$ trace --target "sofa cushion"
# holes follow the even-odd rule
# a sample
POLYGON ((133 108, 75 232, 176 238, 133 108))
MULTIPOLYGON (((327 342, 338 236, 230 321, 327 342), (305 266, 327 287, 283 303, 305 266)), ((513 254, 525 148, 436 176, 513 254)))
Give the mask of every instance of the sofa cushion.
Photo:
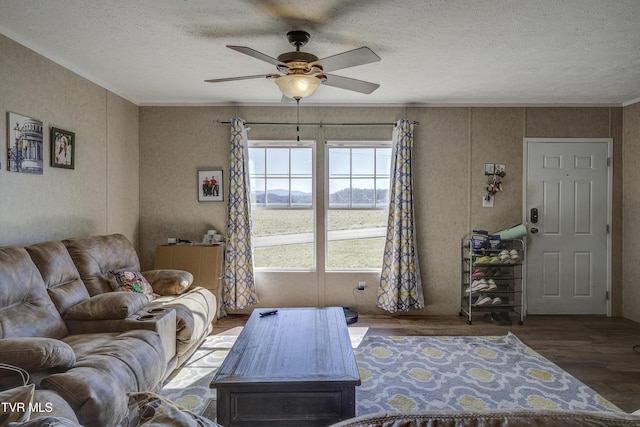
POLYGON ((68 309, 65 315, 65 319, 82 320, 107 320, 124 319, 139 311, 148 303, 148 299, 144 294, 127 292, 113 292, 109 293, 96 295, 68 309))
POLYGON ((152 287, 145 277, 139 272, 122 270, 120 271, 110 271, 110 284, 113 290, 119 292, 132 292, 144 294, 149 301, 153 300, 154 296, 152 287))
POLYGON ((41 381, 40 388, 55 391, 67 401, 76 414, 81 425, 90 426, 115 426, 128 412, 127 393, 145 390, 155 391, 160 386, 167 363, 160 337, 157 333, 147 330, 135 330, 122 333, 88 334, 70 336, 64 339, 75 351, 77 360, 74 367, 62 373, 54 373, 41 381))
POLYGON ((151 285, 155 293, 163 296, 172 295, 179 295, 187 291, 193 283, 194 278, 192 273, 183 270, 163 269, 158 270, 152 270, 141 272, 151 285))
POLYGON ((56 339, 46 338, 31 337, 29 338, 6 338, 0 340, 0 363, 17 366, 30 372, 58 367, 63 368, 70 368, 75 364, 76 358, 72 348, 64 342, 56 339))
POLYGON ((67 329, 61 317, 48 294, 41 275, 25 248, 11 247, 0 248, 0 312, 0 338, 35 337, 61 338, 67 335, 67 329))
POLYGON ((112 291, 109 279, 109 271, 123 270, 134 271, 140 271, 139 258, 131 242, 122 234, 91 236, 66 239, 62 241, 66 247, 88 291, 91 296, 112 291))
POLYGON ((171 308, 175 310, 177 322, 176 329, 177 338, 176 351, 179 357, 179 364, 183 361, 184 357, 193 346, 201 342, 201 338, 205 337, 212 328, 212 322, 215 318, 216 312, 216 299, 212 292, 205 288, 199 287, 193 287, 183 294, 176 296, 165 296, 156 298, 151 304, 152 307, 159 306, 166 308, 171 308))
POLYGON ((62 242, 52 242, 54 241, 35 244, 25 248, 40 272, 47 288, 49 294, 59 313, 64 314, 68 308, 77 304, 89 298, 88 292, 66 248, 62 242))

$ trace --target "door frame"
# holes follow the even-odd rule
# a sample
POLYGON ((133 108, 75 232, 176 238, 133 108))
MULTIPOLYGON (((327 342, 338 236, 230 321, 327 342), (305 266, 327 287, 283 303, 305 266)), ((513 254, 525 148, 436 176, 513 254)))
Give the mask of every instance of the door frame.
MULTIPOLYGON (((613 228, 611 223, 612 219, 613 195, 613 157, 612 153, 613 143, 613 138, 535 138, 525 137, 523 140, 523 175, 522 184, 523 190, 522 207, 522 222, 528 230, 530 226, 528 220, 527 197, 527 187, 528 143, 547 143, 551 142, 566 143, 607 143, 607 151, 608 164, 607 173, 607 225, 608 229, 606 241, 606 266, 607 270, 606 279, 606 288, 608 297, 606 301, 606 313, 607 317, 611 317, 612 295, 611 296, 612 280, 612 232, 613 228)), ((526 269, 522 272, 525 278, 523 289, 524 295, 524 312, 527 313, 526 280, 526 269)), ((529 260, 525 258, 525 268, 529 260)), ((528 250, 525 256, 528 257, 528 250)))

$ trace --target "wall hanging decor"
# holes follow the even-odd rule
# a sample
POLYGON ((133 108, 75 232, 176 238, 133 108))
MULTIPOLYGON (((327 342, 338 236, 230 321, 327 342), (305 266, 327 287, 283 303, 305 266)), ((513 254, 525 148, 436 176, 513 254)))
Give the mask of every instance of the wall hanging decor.
POLYGON ((68 131, 52 127, 50 132, 51 146, 51 166, 59 168, 74 169, 75 167, 75 156, 76 146, 75 133, 68 131))
POLYGON ((485 176, 487 176, 487 184, 486 189, 487 193, 484 200, 490 201, 492 197, 497 193, 503 191, 504 187, 503 186, 502 180, 506 175, 505 164, 490 164, 486 163, 485 166, 485 176))
POLYGON ((197 174, 198 182, 198 202, 208 202, 223 201, 223 170, 207 169, 209 170, 198 170, 197 174))
POLYGON ((43 174, 43 122, 39 120, 11 112, 7 113, 7 148, 8 170, 13 172, 37 174, 43 174))

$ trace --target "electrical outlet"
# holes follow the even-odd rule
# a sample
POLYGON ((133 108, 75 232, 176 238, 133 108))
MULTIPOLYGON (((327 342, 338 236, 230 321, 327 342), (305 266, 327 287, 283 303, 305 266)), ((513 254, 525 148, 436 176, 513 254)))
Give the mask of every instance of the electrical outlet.
POLYGON ((366 285, 364 281, 360 281, 358 284, 358 288, 357 286, 358 291, 364 291, 365 289, 365 285, 366 285))
POLYGON ((494 197, 490 195, 489 196, 484 196, 483 197, 483 207, 488 208, 493 208, 494 206, 494 197), (490 199, 488 200, 487 201, 487 197, 490 199))

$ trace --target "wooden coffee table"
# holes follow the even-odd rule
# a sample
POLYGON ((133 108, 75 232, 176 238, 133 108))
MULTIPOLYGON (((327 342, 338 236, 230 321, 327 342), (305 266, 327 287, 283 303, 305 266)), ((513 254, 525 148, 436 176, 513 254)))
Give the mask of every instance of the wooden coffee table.
POLYGON ((259 314, 277 309, 259 309, 254 310, 243 330, 211 382, 210 387, 217 389, 217 422, 225 427, 236 426, 324 426, 355 416, 355 387, 361 383, 342 308, 332 307, 328 308, 294 308, 278 309, 277 314, 265 316, 259 314))

